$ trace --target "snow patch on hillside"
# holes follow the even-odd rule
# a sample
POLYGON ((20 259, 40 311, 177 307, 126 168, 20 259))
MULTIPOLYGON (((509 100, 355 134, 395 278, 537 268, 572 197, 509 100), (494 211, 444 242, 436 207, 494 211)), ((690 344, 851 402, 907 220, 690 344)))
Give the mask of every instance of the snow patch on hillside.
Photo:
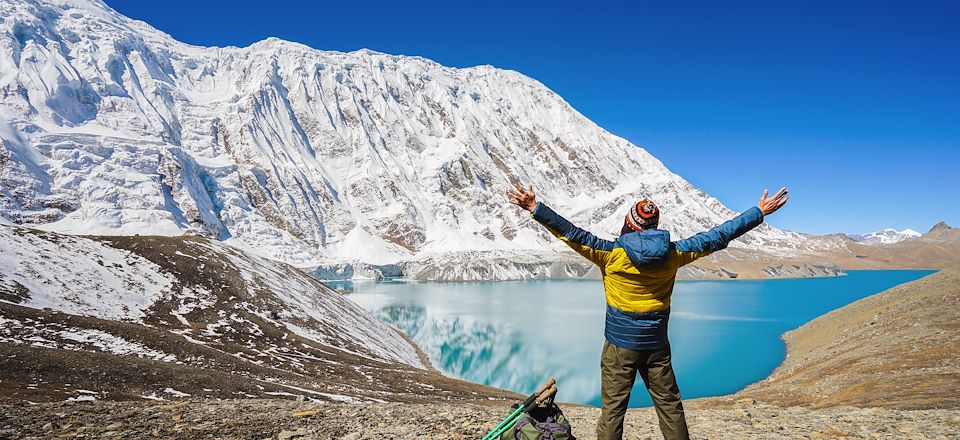
POLYGON ((150 306, 168 291, 175 279, 152 262, 132 253, 116 249, 86 238, 51 234, 36 234, 8 227, 0 227, 0 283, 7 286, 18 285, 30 293, 19 305, 41 309, 48 308, 66 313, 117 320, 139 321, 150 306))
POLYGON ((38 322, 31 322, 25 323, 15 319, 0 318, 0 324, 3 328, 0 332, 0 342, 16 344, 27 344, 35 347, 67 349, 65 350, 104 352, 124 356, 132 356, 165 362, 177 362, 176 356, 152 349, 142 344, 125 339, 100 330, 68 327, 61 325, 38 322))

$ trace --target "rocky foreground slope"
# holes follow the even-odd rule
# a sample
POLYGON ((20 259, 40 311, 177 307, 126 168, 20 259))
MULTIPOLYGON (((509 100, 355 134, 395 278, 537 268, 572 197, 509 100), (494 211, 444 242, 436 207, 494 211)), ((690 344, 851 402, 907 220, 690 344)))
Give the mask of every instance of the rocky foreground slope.
POLYGON ((399 332, 386 325, 350 301, 292 266, 245 254, 220 242, 198 237, 80 237, 2 226, 0 228, 0 402, 46 402, 112 400, 160 401, 188 397, 227 398, 283 398, 346 402, 421 401, 424 395, 455 399, 505 396, 509 393, 446 378, 433 371, 421 352, 399 332))
MULTIPOLYGON (((875 295, 824 316, 788 334, 788 360, 768 379, 731 396, 687 401, 688 418, 694 438, 820 439, 947 439, 960 437, 960 416, 958 360, 960 345, 956 331, 960 323, 960 309, 957 305, 960 268, 941 272, 875 295)), ((509 410, 503 394, 487 387, 461 388, 456 392, 429 389, 444 380, 435 375, 421 377, 423 387, 417 403, 348 403, 283 400, 284 395, 269 399, 210 399, 167 396, 168 401, 85 402, 77 399, 65 402, 35 404, 24 402, 0 407, 0 437, 31 438, 181 438, 364 439, 477 439, 509 410)), ((651 408, 629 410, 627 417, 627 438, 659 439, 655 415, 651 408)), ((596 408, 563 405, 580 438, 593 439, 593 427, 599 412, 596 408)))

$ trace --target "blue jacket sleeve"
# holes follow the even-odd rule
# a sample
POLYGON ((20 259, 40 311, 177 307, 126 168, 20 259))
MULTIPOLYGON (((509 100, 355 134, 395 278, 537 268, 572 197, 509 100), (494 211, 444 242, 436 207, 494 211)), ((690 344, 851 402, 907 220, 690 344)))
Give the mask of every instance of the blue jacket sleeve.
POLYGON ((758 207, 754 207, 734 218, 705 232, 699 233, 691 237, 675 242, 675 249, 680 258, 681 266, 716 251, 725 249, 730 242, 746 233, 763 222, 763 215, 758 207))
POLYGON ((609 259, 610 254, 616 245, 612 241, 600 239, 591 233, 576 226, 555 212, 545 204, 538 202, 536 207, 531 213, 532 218, 547 228, 551 233, 559 238, 574 250, 598 265, 605 266, 609 259))

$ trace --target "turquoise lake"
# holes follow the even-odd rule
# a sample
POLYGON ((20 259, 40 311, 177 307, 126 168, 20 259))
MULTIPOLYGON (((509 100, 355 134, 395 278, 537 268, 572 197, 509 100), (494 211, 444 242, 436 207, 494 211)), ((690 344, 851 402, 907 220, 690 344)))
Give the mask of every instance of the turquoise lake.
MULTIPOLYGON (((346 296, 388 323, 408 333, 430 357, 434 365, 447 375, 528 394, 551 376, 557 379, 560 400, 599 406, 599 359, 603 341, 604 295, 600 281, 571 280, 454 283, 423 283, 396 281, 351 283, 355 293, 346 296)), ((785 357, 785 347, 780 335, 825 313, 888 288, 927 275, 933 271, 851 271, 843 277, 776 280, 690 281, 678 282, 673 296, 669 333, 673 355, 673 364, 684 399, 729 394, 766 377, 785 357)), ((652 404, 640 380, 631 397, 631 406, 648 406, 652 404)))

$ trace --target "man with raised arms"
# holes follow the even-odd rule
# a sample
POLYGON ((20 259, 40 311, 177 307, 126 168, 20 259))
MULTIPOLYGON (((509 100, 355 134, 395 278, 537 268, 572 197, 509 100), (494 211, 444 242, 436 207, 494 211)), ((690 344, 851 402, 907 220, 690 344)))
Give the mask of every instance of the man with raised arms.
POLYGON ((660 213, 656 203, 646 198, 634 204, 626 215, 619 237, 613 241, 601 239, 569 222, 537 199, 532 187, 525 189, 518 184, 507 192, 511 203, 531 212, 532 217, 575 251, 599 266, 606 295, 605 340, 601 357, 601 394, 602 410, 597 426, 597 439, 621 439, 623 435, 623 422, 636 375, 640 375, 654 403, 661 430, 666 439, 689 439, 679 388, 671 365, 671 352, 667 334, 671 297, 677 272, 679 268, 711 253, 726 248, 728 243, 762 223, 765 217, 775 212, 788 201, 787 188, 782 188, 770 199, 765 189, 757 206, 714 228, 682 240, 671 241, 669 232, 658 228, 660 213))

